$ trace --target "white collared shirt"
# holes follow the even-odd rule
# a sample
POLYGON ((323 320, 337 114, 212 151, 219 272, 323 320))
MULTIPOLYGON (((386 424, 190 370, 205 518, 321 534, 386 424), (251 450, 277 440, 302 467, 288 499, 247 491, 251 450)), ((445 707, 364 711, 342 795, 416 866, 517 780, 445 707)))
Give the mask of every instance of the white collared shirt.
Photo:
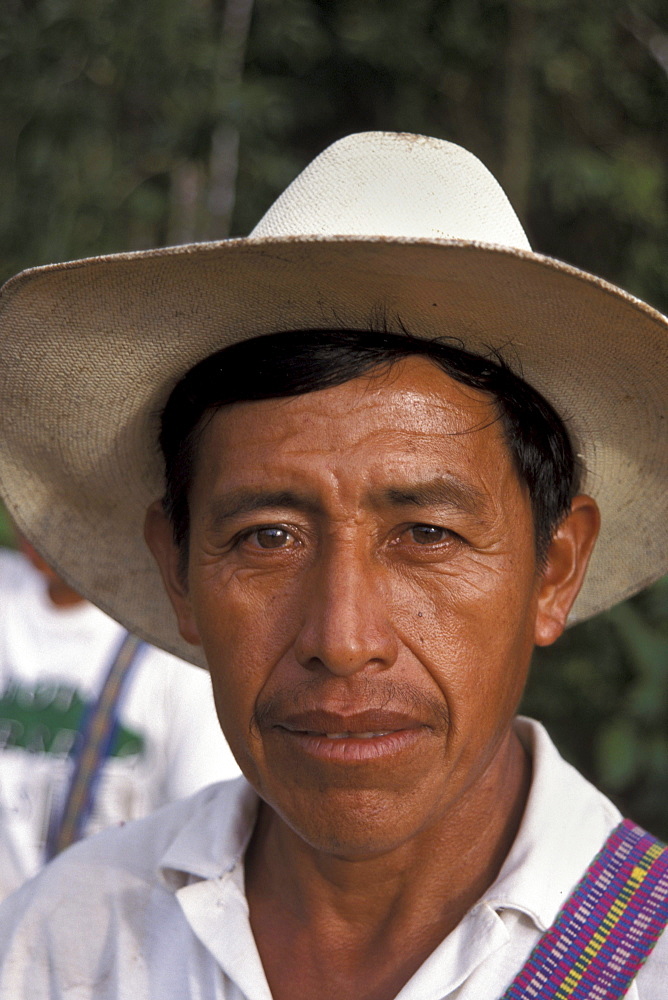
MULTIPOLYGON (((253 828, 258 799, 244 779, 212 786, 145 819, 103 833, 71 849, 0 907, 0 1000, 272 1000, 250 926, 244 887, 244 854, 253 828)), ((533 784, 518 836, 495 882, 401 989, 395 1000, 498 1000, 621 817, 613 805, 559 756, 540 724, 518 719, 518 731, 533 759, 533 784)), ((628 1000, 665 1000, 668 996, 668 937, 665 933, 627 995, 628 1000)))

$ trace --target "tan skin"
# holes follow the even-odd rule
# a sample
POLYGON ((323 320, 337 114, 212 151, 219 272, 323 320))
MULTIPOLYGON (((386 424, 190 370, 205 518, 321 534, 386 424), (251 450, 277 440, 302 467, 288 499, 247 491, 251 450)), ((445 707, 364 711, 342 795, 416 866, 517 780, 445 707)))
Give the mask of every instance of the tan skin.
POLYGON ((600 521, 594 500, 580 495, 552 540, 544 569, 536 567, 530 500, 515 471, 490 397, 456 383, 426 359, 408 358, 385 375, 286 400, 238 404, 215 415, 202 436, 190 499, 191 531, 187 579, 179 573, 178 555, 159 503, 149 510, 145 534, 159 563, 185 639, 202 646, 209 662, 221 725, 243 771, 263 801, 246 860, 246 885, 253 931, 274 1000, 390 1000, 493 881, 517 831, 529 788, 529 763, 511 725, 524 684, 534 644, 549 644, 559 636, 582 580, 600 521))

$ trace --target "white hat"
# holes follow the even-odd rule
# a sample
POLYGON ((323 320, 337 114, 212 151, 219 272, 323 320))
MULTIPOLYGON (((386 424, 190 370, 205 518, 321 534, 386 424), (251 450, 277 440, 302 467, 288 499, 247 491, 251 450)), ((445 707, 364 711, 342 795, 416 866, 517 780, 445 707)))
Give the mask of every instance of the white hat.
POLYGON ((191 661, 202 663, 201 652, 181 640, 155 565, 142 539, 145 508, 163 493, 163 469, 156 442, 161 411, 175 383, 199 360, 233 342, 269 332, 311 328, 366 328, 379 314, 422 337, 453 336, 473 353, 497 346, 521 375, 544 395, 564 419, 586 470, 582 486, 602 507, 602 531, 571 620, 583 619, 641 589, 668 569, 668 490, 666 486, 668 406, 668 320, 653 309, 605 281, 533 251, 505 195, 487 169, 469 152, 442 140, 405 134, 362 133, 338 141, 311 163, 267 212, 250 237, 88 259, 29 270, 6 283, 0 301, 0 484, 8 509, 19 527, 70 584, 141 636, 191 661))

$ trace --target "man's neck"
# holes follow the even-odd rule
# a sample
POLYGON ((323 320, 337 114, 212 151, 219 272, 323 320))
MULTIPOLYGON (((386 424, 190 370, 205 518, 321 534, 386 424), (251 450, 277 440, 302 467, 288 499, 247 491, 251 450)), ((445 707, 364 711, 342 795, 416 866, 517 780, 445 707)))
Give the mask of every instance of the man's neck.
POLYGON ((443 817, 391 851, 360 859, 319 851, 304 841, 267 806, 262 807, 246 859, 246 885, 252 926, 274 1000, 292 997, 346 1000, 392 1000, 438 944, 449 934, 495 879, 518 831, 530 784, 530 762, 514 733, 496 766, 443 817))

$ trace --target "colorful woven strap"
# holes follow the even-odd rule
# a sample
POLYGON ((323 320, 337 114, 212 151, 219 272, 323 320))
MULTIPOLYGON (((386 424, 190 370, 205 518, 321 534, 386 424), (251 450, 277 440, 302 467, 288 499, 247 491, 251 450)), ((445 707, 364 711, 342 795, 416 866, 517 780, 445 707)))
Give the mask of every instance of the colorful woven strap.
POLYGON ((118 724, 118 710, 122 694, 140 648, 145 644, 138 637, 126 632, 112 660, 98 698, 84 717, 80 730, 81 738, 61 818, 55 816, 48 833, 45 855, 50 859, 80 838, 93 806, 94 796, 102 765, 109 755, 118 724))
POLYGON ((616 828, 558 915, 555 922, 542 937, 522 970, 503 996, 502 1000, 613 1000, 624 996, 668 921, 668 848, 627 819, 616 828))

